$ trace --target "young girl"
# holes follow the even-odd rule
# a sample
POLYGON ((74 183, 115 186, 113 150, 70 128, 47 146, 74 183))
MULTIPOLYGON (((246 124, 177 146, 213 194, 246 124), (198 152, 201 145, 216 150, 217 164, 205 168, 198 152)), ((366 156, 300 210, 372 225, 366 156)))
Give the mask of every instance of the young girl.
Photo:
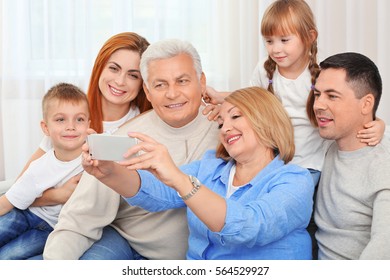
MULTIPOLYGON (((318 183, 328 142, 320 137, 317 128, 312 126, 306 112, 306 104, 308 97, 319 71, 317 60, 317 38, 318 34, 313 14, 307 3, 302 0, 278 0, 271 4, 265 12, 261 24, 261 33, 264 39, 268 55, 266 59, 259 62, 254 71, 250 83, 254 86, 258 86, 266 88, 277 96, 287 111, 294 127, 294 139, 296 147, 296 152, 292 162, 310 170, 315 186, 318 183)), ((364 142, 374 145, 378 143, 383 135, 385 126, 383 121, 379 120, 367 124, 366 129, 360 132, 358 136, 364 142)), ((221 103, 228 93, 219 93, 209 87, 207 93, 211 103, 221 103)))

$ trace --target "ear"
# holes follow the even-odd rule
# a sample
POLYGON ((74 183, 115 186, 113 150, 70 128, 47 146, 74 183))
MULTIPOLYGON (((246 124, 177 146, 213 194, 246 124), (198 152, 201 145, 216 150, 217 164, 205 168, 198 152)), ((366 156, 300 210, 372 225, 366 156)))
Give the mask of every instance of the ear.
POLYGON ((206 92, 206 89, 207 85, 206 81, 206 77, 204 73, 203 71, 201 74, 200 81, 202 93, 203 96, 206 92))
POLYGON ((145 82, 143 84, 143 88, 147 99, 148 99, 149 102, 151 102, 150 97, 150 93, 147 86, 145 82))
POLYGON ((373 94, 371 93, 370 93, 366 95, 362 98, 362 114, 365 115, 372 115, 373 110, 375 101, 375 98, 373 94))
POLYGON ((317 39, 318 35, 317 31, 315 30, 310 30, 309 32, 311 40, 311 42, 313 42, 317 39))
POLYGON ((45 121, 43 120, 40 122, 41 128, 43 132, 46 136, 50 136, 49 130, 45 121))

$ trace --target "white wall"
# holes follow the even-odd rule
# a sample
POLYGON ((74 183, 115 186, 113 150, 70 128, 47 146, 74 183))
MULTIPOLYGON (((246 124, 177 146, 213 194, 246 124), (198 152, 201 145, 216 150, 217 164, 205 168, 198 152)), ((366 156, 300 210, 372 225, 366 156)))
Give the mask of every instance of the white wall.
MULTIPOLYGON (((4 180, 5 178, 5 171, 3 167, 4 167, 4 159, 3 154, 4 156, 3 147, 3 137, 0 137, 0 180, 4 180)), ((0 42, 0 65, 2 65, 2 45, 0 42)), ((0 88, 1 90, 2 76, 2 67, 0 67, 0 88)), ((0 112, 0 132, 3 131, 2 128, 2 115, 0 112)), ((1 19, 0 22, 0 38, 2 38, 2 21, 1 19)), ((0 111, 1 113, 2 102, 0 97, 0 111)), ((2 15, 2 5, 0 5, 0 15, 2 15)))

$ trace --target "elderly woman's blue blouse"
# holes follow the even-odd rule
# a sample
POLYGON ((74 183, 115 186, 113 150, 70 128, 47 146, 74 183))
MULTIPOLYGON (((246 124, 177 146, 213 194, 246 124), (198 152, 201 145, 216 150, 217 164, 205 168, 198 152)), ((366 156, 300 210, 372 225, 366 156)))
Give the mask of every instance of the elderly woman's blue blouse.
MULTIPOLYGON (((230 170, 234 162, 220 159, 215 157, 215 151, 208 151, 201 160, 182 166, 181 170, 187 174, 196 176, 203 184, 216 193, 225 198, 227 206, 225 224, 221 232, 212 232, 188 207, 187 214, 190 235, 189 235, 187 259, 311 259, 312 246, 311 239, 306 229, 312 213, 314 187, 312 178, 308 170, 292 164, 286 164, 277 157, 269 164, 247 184, 239 188, 230 198, 226 198, 230 170)), ((164 185, 150 173, 146 171, 139 171, 141 179, 141 187, 138 193, 134 197, 126 199, 129 204, 141 207, 152 212, 187 206, 174 190, 164 185)))

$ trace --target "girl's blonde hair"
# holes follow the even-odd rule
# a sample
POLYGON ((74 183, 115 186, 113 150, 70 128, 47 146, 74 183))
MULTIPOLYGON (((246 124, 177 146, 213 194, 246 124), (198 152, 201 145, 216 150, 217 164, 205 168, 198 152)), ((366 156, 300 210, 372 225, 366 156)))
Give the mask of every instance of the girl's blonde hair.
MULTIPOLYGON (((308 4, 302 0, 277 0, 270 5, 265 12, 261 24, 261 33, 263 37, 269 36, 295 34, 301 39, 306 49, 305 50, 310 57, 309 62, 309 70, 311 74, 311 81, 313 86, 319 70, 317 59, 318 48, 317 47, 317 39, 318 33, 313 13, 308 4), (315 36, 313 41, 313 31, 315 36)), ((276 68, 276 64, 269 56, 264 65, 269 81, 268 90, 273 93, 274 93, 272 82, 273 76, 276 68)))
MULTIPOLYGON (((230 103, 238 108, 250 124, 258 138, 264 145, 270 148, 274 151, 274 156, 279 155, 280 157, 286 164, 291 161, 295 153, 294 136, 294 130, 290 119, 286 111, 277 97, 265 89, 258 87, 250 87, 241 89, 235 91, 225 98, 225 101, 230 103)), ((220 143, 217 149, 216 156, 229 161, 231 158, 224 146, 220 143)))

